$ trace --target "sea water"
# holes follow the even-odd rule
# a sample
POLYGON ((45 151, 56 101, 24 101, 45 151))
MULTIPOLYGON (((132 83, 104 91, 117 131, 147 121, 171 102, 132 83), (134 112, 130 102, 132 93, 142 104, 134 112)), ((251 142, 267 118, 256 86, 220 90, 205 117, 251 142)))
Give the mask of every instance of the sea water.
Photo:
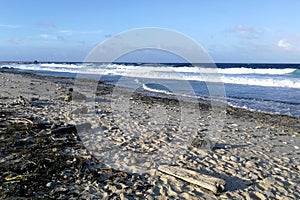
POLYGON ((113 84, 119 84, 121 80, 127 80, 122 82, 122 86, 133 87, 133 89, 138 89, 153 95, 159 94, 166 95, 172 95, 176 97, 182 96, 196 98, 200 101, 211 101, 217 98, 212 88, 216 85, 220 88, 224 88, 224 96, 223 101, 231 106, 255 111, 292 116, 298 118, 300 117, 300 64, 255 64, 233 63, 205 64, 188 64, 182 63, 172 64, 154 64, 132 63, 42 63, 36 64, 14 63, 1 63, 0 68, 9 68, 42 75, 49 75, 67 77, 81 77, 106 80, 113 84))

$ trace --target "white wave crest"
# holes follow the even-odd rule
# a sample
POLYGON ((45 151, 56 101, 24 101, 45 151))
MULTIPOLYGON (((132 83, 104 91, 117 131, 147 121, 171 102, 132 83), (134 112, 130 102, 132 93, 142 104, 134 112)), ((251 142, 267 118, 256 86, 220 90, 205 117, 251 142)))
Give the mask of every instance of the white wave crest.
POLYGON ((11 67, 26 70, 36 70, 56 72, 81 73, 86 74, 115 75, 142 78, 163 79, 186 80, 212 82, 221 82, 229 84, 256 85, 255 86, 281 87, 294 88, 300 88, 300 83, 299 78, 285 76, 285 74, 290 74, 297 70, 292 68, 277 69, 273 68, 266 69, 240 68, 217 68, 193 67, 183 66, 185 67, 159 66, 139 66, 119 64, 90 64, 86 63, 80 64, 69 64, 46 63, 42 64, 9 64, 1 65, 0 67, 11 67))
POLYGON ((147 85, 143 84, 143 89, 148 91, 157 93, 161 93, 169 95, 175 95, 171 92, 169 92, 165 90, 161 90, 148 87, 147 85))
MULTIPOLYGON (((83 67, 83 65, 67 64, 50 63, 49 63, 45 63, 38 65, 42 68, 67 68, 65 69, 71 68, 75 68, 79 69, 83 67)), ((38 66, 37 64, 36 66, 38 66)))

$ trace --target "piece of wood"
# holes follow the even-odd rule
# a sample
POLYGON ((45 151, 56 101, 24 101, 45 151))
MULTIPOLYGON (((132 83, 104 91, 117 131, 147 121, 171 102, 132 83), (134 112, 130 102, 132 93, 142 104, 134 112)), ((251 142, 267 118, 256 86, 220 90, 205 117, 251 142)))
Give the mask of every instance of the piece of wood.
POLYGON ((158 167, 158 170, 165 173, 173 176, 193 184, 195 184, 211 191, 216 194, 222 192, 225 188, 226 182, 222 179, 198 173, 198 172, 184 168, 178 166, 174 166, 162 165, 158 167))

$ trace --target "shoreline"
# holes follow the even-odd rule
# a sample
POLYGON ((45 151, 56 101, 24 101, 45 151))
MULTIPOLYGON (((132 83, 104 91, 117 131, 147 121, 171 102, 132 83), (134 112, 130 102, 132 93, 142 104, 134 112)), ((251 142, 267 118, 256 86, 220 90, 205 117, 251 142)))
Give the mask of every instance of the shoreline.
MULTIPOLYGON (((135 109, 131 110, 129 121, 124 116, 122 112, 118 113, 111 108, 111 101, 127 96, 110 96, 114 86, 97 82, 97 95, 93 98, 91 89, 95 81, 84 80, 74 87, 92 100, 84 102, 73 102, 63 101, 70 87, 74 88, 73 83, 74 79, 35 75, 28 73, 4 72, 0 70, 1 94, 0 98, 1 108, 0 128, 1 142, 0 166, 2 173, 0 196, 5 198, 12 197, 61 197, 86 197, 106 199, 110 197, 147 199, 168 198, 193 199, 256 198, 265 199, 272 198, 279 199, 284 197, 294 199, 300 198, 299 176, 300 164, 300 119, 288 116, 274 115, 227 107, 227 112, 223 127, 215 127, 215 131, 222 135, 218 142, 217 148, 212 151, 193 150, 189 149, 174 158, 174 154, 179 146, 169 142, 176 137, 176 133, 185 134, 194 133, 193 123, 197 123, 197 131, 204 131, 210 128, 207 119, 211 117, 208 111, 209 106, 204 104, 197 104, 202 114, 193 120, 192 115, 186 119, 191 121, 190 127, 178 128, 179 110, 177 100, 150 96, 136 92, 130 100, 135 109), (140 174, 130 172, 136 165, 145 163, 113 163, 117 160, 108 161, 102 160, 103 152, 95 153, 101 146, 94 149, 90 147, 96 145, 90 138, 93 133, 81 135, 70 127, 90 121, 92 127, 100 125, 104 133, 114 140, 112 145, 123 147, 132 152, 136 151, 144 152, 143 156, 155 150, 167 160, 176 158, 175 164, 181 167, 192 169, 198 172, 224 179, 226 183, 225 191, 216 195, 202 188, 167 175, 156 170, 140 174), (160 126, 159 118, 151 119, 152 111, 164 110, 167 117, 164 124, 160 126), (101 164, 113 164, 117 170, 111 170, 101 164), (149 141, 145 143, 149 132, 154 132, 149 141), (43 156, 49 160, 42 159, 44 163, 37 163, 43 156), (169 153, 163 150, 167 147, 172 147, 169 153), (58 167, 55 162, 61 163, 62 167, 58 167), (35 152, 37 156, 31 155, 30 151, 35 152), (20 96, 28 100, 24 100, 23 105, 20 96), (37 154, 40 150, 44 154, 37 154), (37 188, 38 183, 42 189, 37 188), (48 166, 44 168, 39 166, 48 166)), ((189 111, 196 104, 188 104, 185 111, 189 111)))
MULTIPOLYGON (((239 112, 243 113, 251 118, 258 118, 267 119, 272 117, 276 118, 275 122, 273 123, 279 123, 281 122, 283 118, 285 118, 294 122, 300 122, 300 116, 299 118, 292 116, 273 113, 269 113, 267 112, 250 110, 243 108, 234 107, 230 105, 226 105, 227 110, 232 116, 235 113, 239 113, 239 112)), ((67 80, 69 84, 73 83, 76 78, 74 77, 53 76, 49 75, 41 75, 28 72, 25 72, 19 71, 15 69, 6 69, 0 68, 0 73, 8 73, 25 75, 31 77, 35 77, 41 79, 45 78, 48 80, 56 81, 57 82, 63 83, 65 82, 60 80, 67 80)), ((165 94, 155 94, 157 93, 147 91, 147 94, 142 92, 140 92, 142 96, 143 95, 151 97, 164 99, 164 98, 173 100, 172 96, 165 94)), ((93 83, 97 82, 101 84, 111 87, 110 81, 96 81, 91 79, 79 78, 84 82, 91 82, 93 83)), ((200 102, 196 102, 201 106, 207 107, 208 103, 200 102)), ((123 88, 126 89, 128 88, 123 88)), ((273 121, 272 119, 271 122, 273 121)))

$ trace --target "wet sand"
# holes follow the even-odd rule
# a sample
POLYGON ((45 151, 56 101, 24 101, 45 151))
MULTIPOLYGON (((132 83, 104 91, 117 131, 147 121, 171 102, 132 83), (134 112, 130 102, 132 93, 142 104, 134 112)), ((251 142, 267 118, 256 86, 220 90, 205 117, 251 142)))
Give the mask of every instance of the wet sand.
POLYGON ((76 80, 67 78, 47 77, 21 73, 0 72, 1 93, 0 98, 1 111, 0 122, 0 169, 1 174, 0 185, 0 197, 8 199, 19 197, 33 198, 98 199, 224 199, 300 199, 300 120, 292 117, 266 114, 228 107, 221 127, 211 123, 212 116, 209 105, 178 101, 171 98, 153 97, 140 93, 129 93, 125 88, 117 89, 107 84, 84 80, 76 80), (226 184, 225 190, 217 194, 198 186, 179 179, 156 170, 162 164, 174 165, 225 180, 226 184), (191 145, 194 138, 209 131, 213 128, 218 137, 214 149, 210 151, 191 145), (65 97, 73 93, 72 99, 65 97), (79 92, 85 96, 73 95, 79 92), (181 113, 183 104, 185 114, 181 113), (202 114, 198 115, 194 108, 202 114), (186 121, 182 124, 183 116, 186 121), (75 91, 70 93, 69 88, 75 91))

